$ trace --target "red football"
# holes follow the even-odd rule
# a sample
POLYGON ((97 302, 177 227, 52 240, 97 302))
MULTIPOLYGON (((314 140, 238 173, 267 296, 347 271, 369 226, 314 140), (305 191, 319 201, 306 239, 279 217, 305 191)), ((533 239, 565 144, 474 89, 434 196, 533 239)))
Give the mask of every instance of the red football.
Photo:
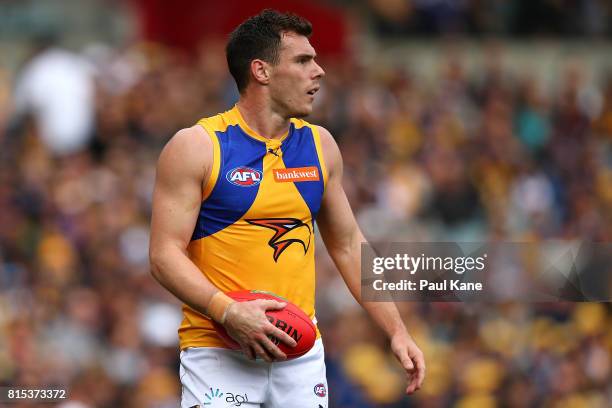
MULTIPOLYGON (((286 306, 281 310, 269 310, 265 313, 271 323, 285 332, 297 342, 296 347, 291 347, 273 337, 271 339, 287 357, 287 359, 291 359, 299 357, 305 354, 313 347, 316 337, 316 330, 314 325, 310 319, 302 310, 292 303, 271 293, 267 292, 251 290, 243 290, 225 293, 234 300, 241 302, 259 299, 270 299, 286 303, 286 306)), ((234 349, 240 349, 239 345, 229 336, 223 326, 214 321, 213 323, 217 332, 229 348, 234 349)))

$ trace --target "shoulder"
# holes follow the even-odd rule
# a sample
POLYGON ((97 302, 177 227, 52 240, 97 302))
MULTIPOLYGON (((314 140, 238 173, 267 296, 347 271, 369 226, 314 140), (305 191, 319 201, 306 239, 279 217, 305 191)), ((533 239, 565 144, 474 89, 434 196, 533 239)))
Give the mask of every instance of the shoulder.
POLYGON ((166 170, 175 171, 180 174, 191 174, 204 176, 208 171, 211 165, 213 157, 213 144, 206 130, 200 125, 193 126, 179 130, 166 144, 161 153, 158 163, 158 167, 166 170))
POLYGON ((297 129, 307 127, 311 129, 314 137, 319 139, 325 162, 329 165, 332 165, 339 160, 341 160, 340 152, 337 143, 329 131, 324 127, 310 123, 302 119, 291 118, 291 121, 297 129))
POLYGON ((187 157, 203 154, 212 149, 212 142, 206 130, 201 125, 195 125, 193 126, 179 130, 167 143, 162 152, 163 155, 165 152, 178 153, 187 157))
POLYGON ((315 126, 319 134, 322 152, 329 172, 330 177, 342 172, 342 159, 340 151, 335 140, 329 131, 325 128, 321 126, 315 126))
POLYGON ((339 154, 339 150, 335 140, 329 131, 325 128, 317 125, 316 127, 320 136, 321 143, 324 150, 336 150, 339 154))

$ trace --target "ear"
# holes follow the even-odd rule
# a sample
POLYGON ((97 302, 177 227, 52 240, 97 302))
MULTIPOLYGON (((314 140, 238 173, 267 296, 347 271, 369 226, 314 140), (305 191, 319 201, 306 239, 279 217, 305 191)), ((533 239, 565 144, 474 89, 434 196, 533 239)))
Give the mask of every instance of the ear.
POLYGON ((262 60, 258 59, 254 59, 251 63, 251 72, 255 80, 261 84, 265 85, 269 84, 270 80, 270 65, 266 62, 262 60))

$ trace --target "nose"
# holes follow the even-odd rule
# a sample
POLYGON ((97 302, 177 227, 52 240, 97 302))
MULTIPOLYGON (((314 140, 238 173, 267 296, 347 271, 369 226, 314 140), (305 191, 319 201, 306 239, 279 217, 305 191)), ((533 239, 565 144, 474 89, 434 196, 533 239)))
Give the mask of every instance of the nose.
POLYGON ((316 69, 315 79, 316 78, 321 78, 325 76, 325 72, 321 66, 318 63, 314 62, 316 69))

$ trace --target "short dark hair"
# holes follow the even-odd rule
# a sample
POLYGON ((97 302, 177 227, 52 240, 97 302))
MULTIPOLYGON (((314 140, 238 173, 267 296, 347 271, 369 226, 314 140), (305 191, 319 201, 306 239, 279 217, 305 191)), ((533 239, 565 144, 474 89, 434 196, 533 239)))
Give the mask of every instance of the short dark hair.
POLYGON ((282 13, 272 9, 265 9, 259 14, 249 18, 241 24, 230 34, 226 49, 226 56, 229 70, 235 81, 240 93, 245 90, 250 78, 250 64, 253 59, 260 59, 272 64, 278 63, 281 40, 281 35, 286 32, 293 32, 308 37, 312 34, 312 26, 309 21, 297 15, 290 13, 282 13))

